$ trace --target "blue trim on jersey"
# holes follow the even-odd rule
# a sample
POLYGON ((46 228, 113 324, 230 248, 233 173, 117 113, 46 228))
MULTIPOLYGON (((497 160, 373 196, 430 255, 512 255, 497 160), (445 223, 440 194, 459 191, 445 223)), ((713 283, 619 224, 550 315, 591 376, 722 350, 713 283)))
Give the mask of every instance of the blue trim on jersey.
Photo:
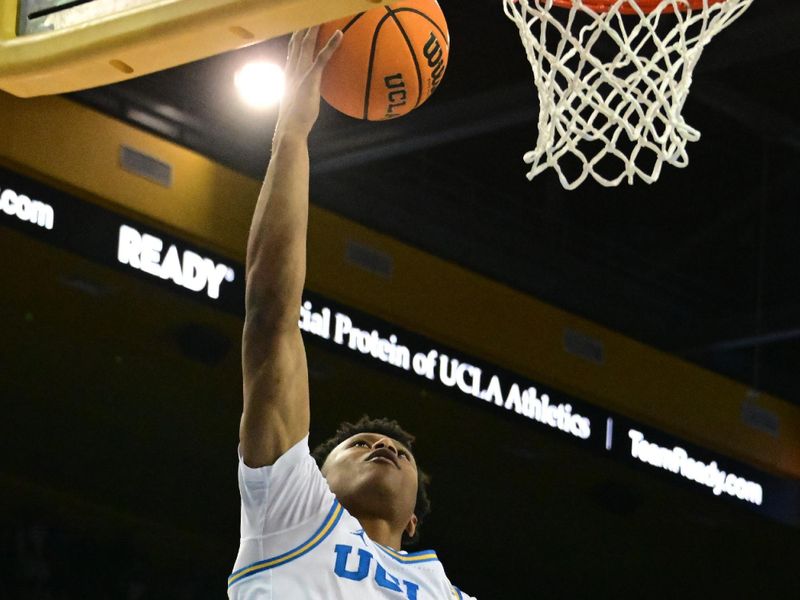
POLYGON ((232 573, 228 579, 228 587, 247 577, 272 568, 286 564, 300 557, 314 549, 331 533, 339 521, 343 513, 343 509, 338 500, 334 500, 332 507, 320 527, 307 541, 293 549, 279 556, 259 561, 232 573))
POLYGON ((460 589, 455 586, 452 586, 453 589, 456 593, 459 600, 463 600, 463 596, 461 591, 460 590, 460 589))
POLYGON ((418 552, 402 554, 388 547, 382 545, 375 542, 376 545, 385 553, 399 562, 406 564, 420 563, 438 561, 438 558, 434 550, 430 550, 418 551, 418 552))

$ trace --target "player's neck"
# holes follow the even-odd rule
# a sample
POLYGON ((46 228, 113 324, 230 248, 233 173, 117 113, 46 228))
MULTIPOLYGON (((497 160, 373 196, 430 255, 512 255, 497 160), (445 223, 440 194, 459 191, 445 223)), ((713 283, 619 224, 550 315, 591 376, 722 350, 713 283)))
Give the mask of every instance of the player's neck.
POLYGON ((397 530, 394 525, 383 519, 359 518, 359 521, 370 539, 382 545, 397 550, 401 549, 403 530, 397 530))

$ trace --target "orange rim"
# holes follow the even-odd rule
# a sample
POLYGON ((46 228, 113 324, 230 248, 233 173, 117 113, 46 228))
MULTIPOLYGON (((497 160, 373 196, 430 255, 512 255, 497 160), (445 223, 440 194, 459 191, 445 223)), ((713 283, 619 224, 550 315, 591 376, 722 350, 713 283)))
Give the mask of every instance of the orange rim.
MULTIPOLYGON (((602 13, 608 12, 613 5, 616 4, 617 0, 583 0, 583 5, 602 13)), ((642 12, 649 13, 655 11, 661 2, 661 0, 635 0, 642 12)), ((687 5, 693 10, 702 9, 704 4, 703 0, 684 0, 678 4, 685 9, 687 5)), ((563 8, 571 8, 573 5, 573 0, 553 0, 554 4, 563 8)), ((636 10, 627 2, 620 7, 620 12, 627 14, 636 13, 636 10)), ((708 5, 724 2, 726 0, 708 0, 708 5)), ((672 6, 670 6, 663 12, 673 12, 672 6)))

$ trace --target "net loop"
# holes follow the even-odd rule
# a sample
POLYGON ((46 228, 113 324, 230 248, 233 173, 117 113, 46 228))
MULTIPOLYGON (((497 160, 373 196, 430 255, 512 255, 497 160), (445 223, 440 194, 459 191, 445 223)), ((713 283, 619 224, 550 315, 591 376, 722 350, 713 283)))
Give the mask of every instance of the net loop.
POLYGON ((707 43, 746 11, 754 0, 545 0, 503 0, 505 13, 516 24, 532 68, 539 100, 538 138, 535 148, 524 155, 524 161, 532 166, 527 176, 529 180, 549 168, 554 168, 564 189, 574 189, 590 177, 605 186, 634 183, 638 178, 650 184, 659 178, 663 163, 677 167, 688 166, 687 143, 699 141, 701 133, 686 123, 681 114, 692 84, 692 74, 707 43))

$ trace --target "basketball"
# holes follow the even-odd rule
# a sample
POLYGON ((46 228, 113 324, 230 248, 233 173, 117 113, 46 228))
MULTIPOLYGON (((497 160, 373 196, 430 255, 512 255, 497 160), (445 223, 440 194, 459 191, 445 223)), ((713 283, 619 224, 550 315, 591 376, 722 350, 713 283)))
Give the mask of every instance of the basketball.
POLYGON ((449 34, 443 13, 436 0, 406 0, 393 3, 322 25, 319 32, 317 50, 321 49, 337 29, 342 31, 344 35, 340 46, 326 67, 321 86, 322 97, 337 110, 354 118, 376 121, 392 119, 406 114, 426 101, 442 81, 449 57, 449 34))

